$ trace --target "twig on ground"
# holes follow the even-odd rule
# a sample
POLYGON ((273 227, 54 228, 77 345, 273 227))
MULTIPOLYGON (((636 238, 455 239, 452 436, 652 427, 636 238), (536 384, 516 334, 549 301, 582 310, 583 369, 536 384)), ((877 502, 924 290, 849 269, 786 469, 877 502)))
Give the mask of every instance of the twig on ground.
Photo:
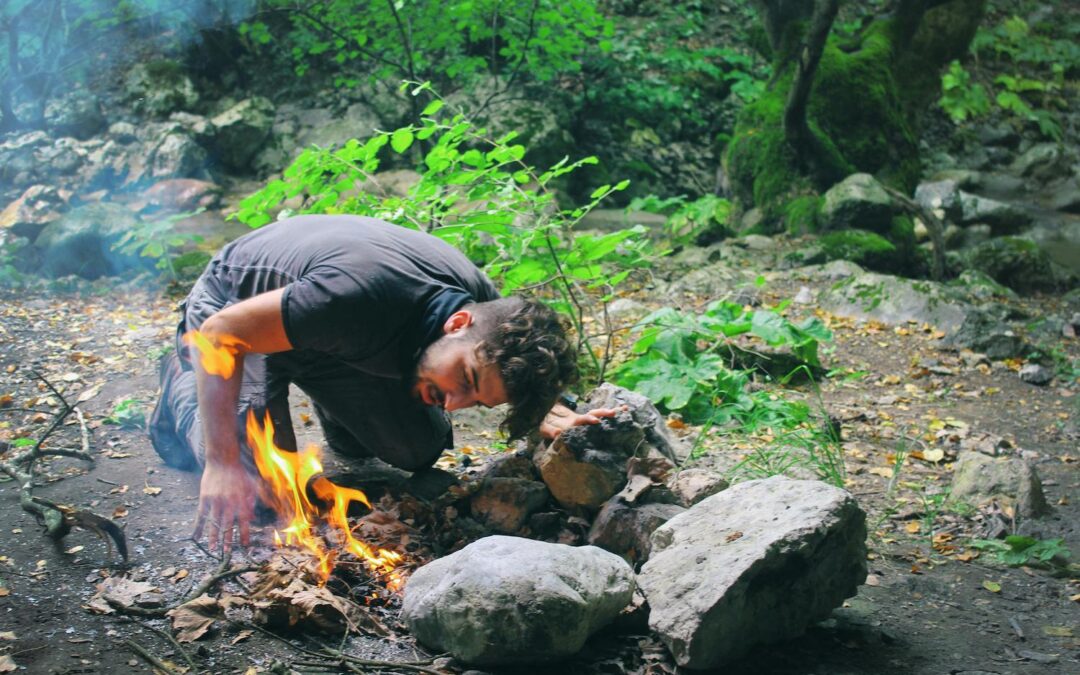
POLYGON ((230 568, 231 556, 224 559, 216 572, 208 577, 178 602, 170 606, 155 608, 145 608, 119 605, 110 603, 119 613, 135 616, 152 617, 163 617, 170 611, 207 593, 219 582, 225 579, 252 571, 256 571, 258 567, 249 566, 230 568))
POLYGON ((144 622, 132 617, 121 617, 126 621, 136 624, 143 628, 152 632, 172 644, 172 645, 188 665, 192 673, 198 673, 200 670, 190 655, 176 639, 167 632, 158 629, 144 622))
POLYGON ((168 665, 150 653, 139 644, 130 639, 125 639, 124 643, 130 650, 156 668, 170 675, 179 675, 178 671, 168 665))

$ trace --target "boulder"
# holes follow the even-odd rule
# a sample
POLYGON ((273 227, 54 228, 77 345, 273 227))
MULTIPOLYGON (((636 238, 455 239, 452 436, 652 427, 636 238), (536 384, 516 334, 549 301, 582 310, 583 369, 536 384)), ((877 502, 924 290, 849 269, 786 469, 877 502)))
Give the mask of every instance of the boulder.
POLYGON ((1021 154, 1011 165, 1012 172, 1027 178, 1032 178, 1044 180, 1058 176, 1061 172, 1067 169, 1067 162, 1059 143, 1037 143, 1021 154))
POLYGON ((274 104, 264 97, 253 97, 244 100, 210 119, 214 129, 214 138, 212 146, 215 157, 228 168, 241 171, 250 168, 251 161, 269 138, 274 119, 274 104))
POLYGON ((123 121, 113 123, 109 126, 108 133, 117 143, 125 144, 134 142, 138 140, 138 131, 135 125, 129 122, 123 121))
POLYGON ((848 260, 868 269, 882 271, 894 271, 903 263, 903 258, 895 245, 881 235, 869 231, 853 228, 823 234, 820 239, 820 245, 826 260, 848 260))
POLYGON ((0 229, 7 230, 16 236, 26 237, 32 241, 37 237, 46 225, 59 217, 59 211, 65 209, 66 205, 55 187, 43 185, 34 185, 24 191, 20 197, 7 205, 0 214, 0 229))
POLYGON ((1053 378, 1053 372, 1049 369, 1039 364, 1031 363, 1023 366, 1019 372, 1019 376, 1022 381, 1039 386, 1044 386, 1049 384, 1053 378))
POLYGON ((1022 356, 1027 350, 1027 346, 1008 323, 986 311, 975 309, 968 312, 960 326, 943 340, 942 347, 965 349, 984 355, 989 359, 1000 360, 1022 356))
POLYGON ((1055 290, 1060 284, 1049 256, 1036 242, 1021 237, 996 237, 961 253, 961 261, 964 267, 982 272, 996 281, 1020 293, 1055 290))
POLYGON ((179 213, 214 207, 220 202, 221 187, 212 182, 189 178, 175 178, 157 182, 141 193, 141 200, 145 205, 143 210, 152 209, 170 213, 179 213))
POLYGON ((996 499, 1016 508, 1016 513, 1022 517, 1034 518, 1049 514, 1051 510, 1043 493, 1040 479, 1034 467, 1026 460, 1016 457, 991 457, 976 451, 961 451, 955 464, 950 499, 977 505, 992 499, 996 499))
POLYGON ((855 228, 881 233, 889 232, 892 219, 896 212, 896 208, 891 198, 882 186, 870 174, 858 173, 848 177, 825 192, 821 215, 821 221, 826 229, 837 230, 855 228))
POLYGON ((1030 214, 1011 204, 960 191, 959 195, 960 207, 959 222, 964 225, 983 224, 990 226, 991 230, 994 235, 1014 234, 1033 222, 1030 214))
POLYGON ((591 634, 612 621, 630 601, 635 587, 632 568, 618 556, 593 546, 575 547, 504 536, 491 536, 477 541, 457 552, 423 566, 411 575, 403 592, 402 619, 421 644, 449 653, 463 662, 482 665, 527 664, 564 658, 577 653, 591 634))
POLYGON ((547 505, 550 495, 545 485, 541 482, 515 477, 486 477, 471 501, 471 512, 474 517, 493 531, 505 534, 517 533, 529 517, 547 505))
MULTIPOLYGON (((148 176, 135 164, 129 163, 125 172, 129 183, 139 182, 145 177, 156 179, 179 178, 192 177, 201 175, 206 164, 206 150, 182 130, 178 129, 165 135, 152 149, 148 176)), ((128 158, 133 158, 129 153, 128 158)))
POLYGON ((753 284, 756 275, 743 270, 734 268, 727 262, 719 262, 697 268, 680 275, 664 288, 662 294, 676 303, 683 298, 694 298, 695 303, 724 298, 729 298, 741 288, 753 284))
POLYGON ((652 554, 637 577, 650 607, 649 626, 667 646, 680 666, 696 669, 714 668, 741 656, 755 646, 794 638, 854 594, 866 576, 865 515, 848 492, 819 481, 802 481, 778 476, 739 484, 705 500, 659 527, 652 535, 652 554))
POLYGON ((124 81, 125 94, 136 111, 152 117, 164 118, 176 111, 190 110, 199 102, 199 96, 192 81, 177 62, 164 59, 160 59, 144 63, 138 63, 129 70, 124 81))
MULTIPOLYGON (((37 154, 52 143, 49 137, 44 131, 34 131, 26 133, 7 137, 0 145, 0 184, 6 183, 15 188, 25 188, 42 181, 37 180, 41 163, 37 154)), ((42 175, 43 180, 47 176, 42 175)))
POLYGON ((120 205, 109 203, 84 205, 73 210, 46 226, 33 244, 42 252, 42 271, 49 276, 77 275, 87 279, 94 279, 144 267, 147 260, 113 250, 124 234, 138 226, 139 220, 135 214, 120 205))
POLYGON ((676 504, 652 503, 635 504, 627 503, 621 496, 617 495, 604 504, 591 527, 588 536, 588 542, 618 555, 633 564, 648 559, 651 549, 650 535, 660 526, 686 509, 676 504))
POLYGON ((593 391, 579 406, 580 410, 627 407, 612 417, 603 419, 600 424, 575 427, 563 432, 558 438, 537 448, 532 459, 554 498, 564 507, 573 510, 594 511, 623 488, 627 481, 627 466, 629 458, 661 458, 673 465, 686 453, 682 444, 672 437, 661 414, 647 398, 623 388, 606 383, 593 391))
POLYGON ((1046 201, 1050 208, 1059 211, 1075 214, 1080 214, 1080 179, 1074 178, 1063 182, 1053 189, 1049 194, 1046 201))
POLYGON ((957 180, 949 179, 923 183, 917 186, 914 197, 916 202, 925 209, 932 211, 941 218, 955 221, 961 219, 962 211, 960 185, 957 180))
POLYGON ((80 89, 59 97, 51 98, 47 102, 44 113, 46 126, 56 136, 68 136, 83 140, 90 138, 106 127, 106 121, 97 98, 88 92, 80 89))
POLYGON ((944 331, 951 332, 960 327, 971 308, 956 290, 935 282, 910 280, 876 273, 861 273, 842 280, 822 292, 818 299, 818 305, 824 309, 835 314, 863 319, 871 319, 892 325, 897 325, 912 321, 931 324, 944 331))

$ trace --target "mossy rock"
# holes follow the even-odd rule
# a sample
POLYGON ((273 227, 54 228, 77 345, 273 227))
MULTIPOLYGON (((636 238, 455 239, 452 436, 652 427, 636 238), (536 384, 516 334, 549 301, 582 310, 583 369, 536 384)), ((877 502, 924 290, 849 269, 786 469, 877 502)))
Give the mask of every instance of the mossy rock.
POLYGON ((1021 293, 1027 293, 1056 290, 1059 284, 1049 257, 1036 242, 1019 237, 997 237, 961 253, 959 262, 967 269, 976 270, 985 274, 995 281, 1021 293))
POLYGON ((819 227, 819 213, 821 209, 822 199, 814 194, 797 197, 787 203, 782 212, 782 216, 785 229, 790 233, 796 235, 816 232, 819 227))
POLYGON ((870 269, 880 271, 896 271, 899 253, 897 247, 879 234, 859 229, 850 229, 824 234, 819 241, 827 260, 848 260, 870 269))

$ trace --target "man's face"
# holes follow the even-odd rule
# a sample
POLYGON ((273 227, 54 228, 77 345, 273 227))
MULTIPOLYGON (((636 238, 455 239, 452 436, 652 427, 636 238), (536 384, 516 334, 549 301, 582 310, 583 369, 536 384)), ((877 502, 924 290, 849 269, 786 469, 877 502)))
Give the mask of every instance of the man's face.
POLYGON ((494 407, 507 401, 505 387, 496 365, 484 363, 477 353, 476 342, 467 331, 472 324, 471 314, 465 309, 451 316, 444 326, 444 335, 424 351, 417 366, 416 381, 412 389, 414 396, 428 405, 438 405, 449 411, 480 405, 494 407))

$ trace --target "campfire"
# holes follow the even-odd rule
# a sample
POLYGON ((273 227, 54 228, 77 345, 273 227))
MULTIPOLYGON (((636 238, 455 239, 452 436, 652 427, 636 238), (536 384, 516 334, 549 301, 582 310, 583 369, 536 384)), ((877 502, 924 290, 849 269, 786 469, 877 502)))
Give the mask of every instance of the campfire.
MULTIPOLYGON (((387 590, 398 591, 405 578, 397 567, 403 561, 400 553, 370 546, 356 538, 348 518, 348 508, 354 502, 359 502, 372 509, 369 498, 360 490, 336 485, 324 476, 319 447, 312 445, 299 452, 283 450, 274 443, 274 427, 268 412, 261 424, 254 411, 249 411, 246 423, 247 438, 260 479, 259 498, 274 511, 283 525, 273 531, 274 544, 280 548, 295 547, 311 555, 316 563, 314 572, 320 584, 326 584, 342 551, 349 553, 364 563, 375 577, 384 580, 387 590), (318 532, 320 521, 328 526, 329 533, 325 536, 318 532)), ((206 372, 228 378, 234 373, 237 348, 243 342, 228 335, 215 344, 197 330, 184 335, 184 342, 200 354, 200 363, 206 372)))

